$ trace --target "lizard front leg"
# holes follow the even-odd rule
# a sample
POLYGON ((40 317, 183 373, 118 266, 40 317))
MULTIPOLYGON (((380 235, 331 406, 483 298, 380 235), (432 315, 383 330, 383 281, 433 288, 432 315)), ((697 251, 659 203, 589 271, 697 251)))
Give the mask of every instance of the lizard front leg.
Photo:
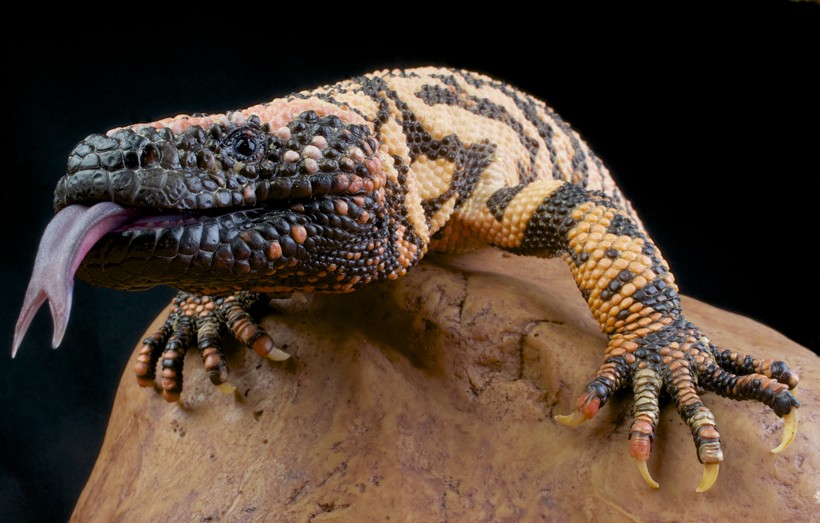
POLYGON ((261 356, 276 361, 286 360, 291 356, 275 346, 272 337, 251 318, 249 311, 263 296, 258 292, 242 292, 216 297, 181 292, 172 301, 173 307, 165 322, 160 328, 145 339, 137 357, 134 369, 138 384, 144 387, 154 386, 157 364, 161 361, 160 385, 163 397, 170 402, 178 400, 183 387, 183 367, 185 354, 194 344, 199 350, 207 373, 212 383, 225 393, 232 393, 236 388, 227 381, 229 372, 221 347, 221 338, 226 331, 261 356))
POLYGON ((462 220, 483 240, 518 254, 546 257, 559 256, 566 261, 583 296, 608 341, 604 362, 579 398, 574 414, 556 417, 563 424, 576 425, 591 418, 617 390, 631 385, 635 401, 630 436, 630 453, 637 461, 641 474, 651 486, 657 487, 646 467, 659 417, 659 395, 667 392, 692 432, 699 459, 706 468, 697 492, 705 491, 714 484, 723 457, 715 418, 700 399, 699 388, 738 400, 753 399, 765 404, 784 420, 784 440, 773 452, 779 452, 793 439, 797 426, 796 408, 800 405, 790 390, 797 386, 798 378, 783 362, 754 358, 718 348, 684 316, 674 278, 656 246, 628 215, 609 196, 560 181, 542 180, 514 187, 479 191, 475 200, 466 206, 462 220))

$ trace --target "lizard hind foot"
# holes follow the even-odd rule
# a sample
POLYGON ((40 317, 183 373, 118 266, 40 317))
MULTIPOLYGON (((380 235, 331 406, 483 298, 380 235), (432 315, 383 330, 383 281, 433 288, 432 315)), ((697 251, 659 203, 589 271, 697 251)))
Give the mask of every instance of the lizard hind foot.
POLYGON ((648 485, 658 489, 658 483, 650 476, 647 465, 659 417, 658 397, 662 391, 668 393, 683 420, 689 427, 693 437, 699 461, 703 464, 703 476, 695 492, 706 492, 716 483, 723 454, 714 416, 701 400, 699 390, 711 391, 734 400, 756 400, 770 407, 776 415, 784 418, 784 433, 782 443, 771 452, 777 453, 785 449, 794 438, 797 430, 797 410, 799 403, 790 389, 796 388, 799 379, 784 363, 748 357, 738 357, 735 353, 721 352, 694 326, 681 317, 646 334, 631 333, 611 337, 605 362, 579 399, 574 414, 555 418, 565 425, 577 425, 590 418, 616 390, 628 384, 632 386, 634 398, 633 419, 629 434, 631 456, 636 460, 639 473, 648 485))

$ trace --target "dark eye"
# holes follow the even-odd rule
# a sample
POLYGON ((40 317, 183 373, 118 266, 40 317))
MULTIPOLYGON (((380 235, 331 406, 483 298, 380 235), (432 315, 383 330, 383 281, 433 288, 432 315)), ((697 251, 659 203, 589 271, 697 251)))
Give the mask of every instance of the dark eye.
POLYGON ((232 145, 235 154, 242 156, 252 156, 256 150, 258 145, 256 136, 249 132, 241 134, 235 138, 232 145))
POLYGON ((247 163, 253 163, 260 160, 264 151, 264 139, 260 130, 250 126, 246 126, 235 130, 227 137, 224 143, 226 151, 238 160, 247 163))

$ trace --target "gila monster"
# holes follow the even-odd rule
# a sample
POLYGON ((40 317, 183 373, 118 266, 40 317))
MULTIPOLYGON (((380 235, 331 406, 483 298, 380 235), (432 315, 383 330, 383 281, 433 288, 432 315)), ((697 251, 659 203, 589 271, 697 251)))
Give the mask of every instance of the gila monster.
POLYGON ((574 426, 592 417, 618 389, 631 387, 635 398, 629 450, 646 482, 657 489, 646 467, 659 417, 659 394, 667 392, 691 431, 704 471, 698 493, 713 486, 723 457, 713 415, 699 397, 703 389, 737 400, 756 399, 785 419, 783 441, 773 452, 783 450, 795 436, 799 403, 791 393, 799 378, 783 363, 721 349, 684 317, 674 276, 602 162, 572 128, 547 105, 508 84, 476 73, 442 67, 377 72, 224 114, 183 115, 88 136, 69 155, 66 175, 59 180, 53 199, 57 213, 44 233, 15 335, 13 355, 38 307, 49 299, 55 326, 53 345, 59 345, 69 317, 73 275, 99 286, 131 290, 167 284, 179 290, 165 324, 143 342, 135 368, 140 386, 154 385, 158 363, 163 398, 175 402, 182 391, 183 358, 190 347, 198 347, 210 380, 226 392, 232 391, 220 341, 226 331, 264 357, 279 361, 289 357, 253 319, 249 311, 257 302, 298 292, 347 293, 371 283, 399 278, 430 252, 460 252, 485 244, 520 255, 563 258, 607 340, 605 360, 580 396, 573 414, 555 417, 561 423, 574 426))

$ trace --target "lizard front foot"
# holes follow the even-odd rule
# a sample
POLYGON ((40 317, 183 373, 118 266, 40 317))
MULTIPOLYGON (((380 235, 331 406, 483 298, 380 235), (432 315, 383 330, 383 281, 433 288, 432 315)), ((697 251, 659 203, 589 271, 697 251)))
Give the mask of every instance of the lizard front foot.
POLYGON ((240 292, 226 296, 216 297, 179 292, 173 301, 173 308, 164 324, 144 340, 134 368, 138 384, 144 387, 154 386, 157 364, 161 359, 161 373, 159 382, 163 397, 170 402, 178 400, 183 387, 183 367, 185 355, 191 346, 195 344, 203 359, 205 369, 212 383, 225 393, 232 393, 236 388, 227 381, 229 372, 221 346, 221 337, 225 330, 260 355, 275 361, 283 361, 291 356, 276 347, 272 338, 251 317, 248 311, 260 298, 260 293, 240 292))
POLYGON ((579 398, 574 413, 564 416, 556 416, 556 421, 574 427, 593 417, 617 389, 631 384, 634 397, 633 417, 630 432, 630 454, 637 462, 640 473, 647 483, 657 489, 659 485, 650 477, 646 464, 649 458, 659 416, 659 394, 665 390, 672 399, 680 415, 692 432, 699 460, 704 466, 703 478, 695 491, 704 492, 715 483, 723 456, 714 416, 701 401, 698 391, 702 389, 736 400, 757 400, 767 405, 780 417, 784 418, 784 434, 782 443, 771 452, 780 452, 790 444, 797 430, 797 408, 800 404, 791 392, 798 385, 798 376, 791 372, 784 362, 739 355, 735 352, 718 349, 693 325, 681 317, 654 332, 643 329, 611 336, 604 363, 579 398))

